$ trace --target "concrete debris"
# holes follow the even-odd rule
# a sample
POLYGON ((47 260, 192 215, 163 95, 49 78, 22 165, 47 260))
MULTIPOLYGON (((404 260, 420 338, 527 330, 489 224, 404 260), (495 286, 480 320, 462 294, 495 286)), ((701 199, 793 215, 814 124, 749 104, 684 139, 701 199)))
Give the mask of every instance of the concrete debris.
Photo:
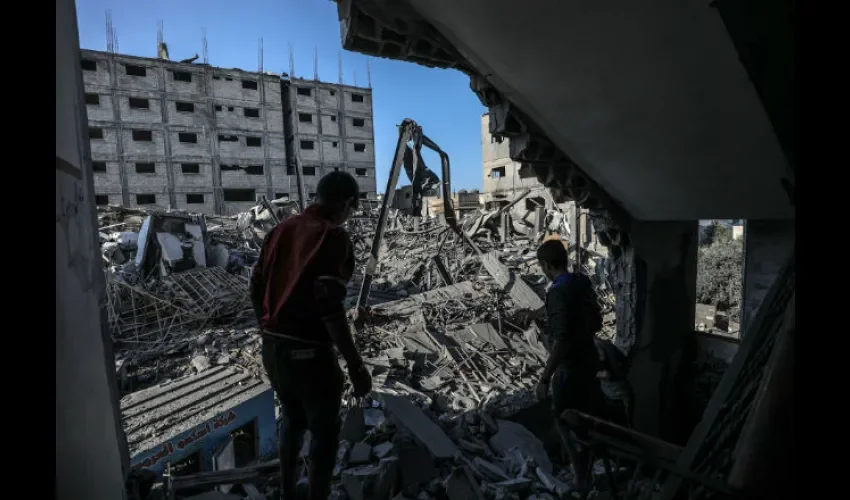
POLYGON ((403 487, 409 487, 424 484, 437 477, 438 472, 433 458, 426 449, 416 446, 403 446, 397 450, 397 454, 400 466, 401 479, 403 487))
POLYGON ((392 451, 394 446, 392 442, 385 442, 377 445, 372 448, 374 454, 378 459, 383 458, 392 451))
POLYGON ((489 443, 494 452, 499 453, 505 453, 513 449, 517 449, 527 456, 532 457, 538 466, 547 473, 551 473, 553 468, 552 464, 548 457, 543 444, 536 436, 523 426, 514 422, 507 420, 499 420, 497 423, 499 431, 490 438, 489 443))
MULTIPOLYGON (((566 219, 560 210, 544 211, 536 230, 522 222, 503 226, 501 209, 485 213, 473 212, 461 220, 459 234, 447 226, 444 219, 415 218, 391 210, 370 291, 368 307, 358 323, 355 342, 373 376, 374 392, 353 406, 346 393, 332 498, 365 499, 474 499, 549 498, 567 489, 538 437, 510 418, 521 410, 540 404, 533 393, 547 355, 542 340, 545 281, 534 256, 537 243, 557 231, 567 236, 566 219)), ((264 378, 259 331, 248 298, 248 280, 264 236, 280 221, 297 213, 297 206, 284 200, 260 201, 251 211, 231 217, 109 207, 97 209, 107 282, 107 313, 116 353, 116 367, 124 394, 191 374, 234 364, 246 368, 253 377, 264 378)), ((358 265, 345 302, 350 309, 356 305, 377 221, 377 209, 367 205, 346 222, 358 265)), ((604 257, 590 257, 585 271, 592 279, 610 317, 614 297, 604 275, 604 257)), ((602 334, 611 335, 615 326, 609 320, 602 334)), ((537 220, 540 211, 529 210, 529 220, 537 220)))
POLYGON ((349 458, 349 463, 355 465, 364 464, 369 463, 372 453, 372 446, 364 442, 357 442, 351 450, 349 458))
POLYGON ((435 458, 452 458, 458 453, 458 448, 448 437, 437 424, 430 420, 423 412, 407 399, 387 394, 383 394, 381 398, 389 412, 409 430, 428 448, 435 458))

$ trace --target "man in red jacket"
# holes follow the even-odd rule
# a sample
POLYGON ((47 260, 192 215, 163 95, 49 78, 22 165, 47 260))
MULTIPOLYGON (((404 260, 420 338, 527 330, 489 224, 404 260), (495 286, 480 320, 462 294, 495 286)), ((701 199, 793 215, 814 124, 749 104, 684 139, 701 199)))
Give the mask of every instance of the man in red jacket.
POLYGON ((341 225, 357 205, 360 192, 355 179, 348 173, 332 172, 321 179, 317 187, 317 201, 302 213, 279 224, 267 236, 251 279, 251 299, 263 335, 262 358, 271 383, 282 405, 282 419, 279 445, 282 499, 295 499, 297 461, 305 429, 312 431, 309 470, 309 499, 327 499, 338 441, 339 415, 344 379, 333 346, 344 356, 356 397, 365 396, 371 389, 371 377, 354 345, 346 317, 343 302, 346 295, 346 286, 354 270, 353 249, 348 235, 341 225))

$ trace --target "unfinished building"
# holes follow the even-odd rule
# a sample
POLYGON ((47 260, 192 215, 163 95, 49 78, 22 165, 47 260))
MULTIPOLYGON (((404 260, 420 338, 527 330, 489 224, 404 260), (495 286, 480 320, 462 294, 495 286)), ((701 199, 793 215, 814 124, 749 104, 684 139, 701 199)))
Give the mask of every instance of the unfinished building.
POLYGON ((522 164, 513 160, 510 156, 510 139, 498 140, 490 131, 490 112, 483 114, 481 118, 481 133, 483 184, 483 202, 487 209, 499 208, 509 203, 519 193, 527 189, 533 190, 527 197, 526 203, 531 203, 535 201, 542 205, 546 205, 545 187, 538 180, 530 169, 522 170, 522 164))
POLYGON ((374 137, 372 105, 372 89, 297 78, 292 78, 283 82, 284 94, 283 102, 285 118, 287 152, 295 161, 289 165, 289 174, 294 175, 293 168, 300 168, 303 176, 305 194, 309 200, 314 197, 319 179, 328 172, 343 171, 350 173, 358 182, 361 199, 376 199, 376 187, 374 137))
POLYGON ((303 170, 306 197, 312 198, 318 180, 325 172, 343 169, 357 177, 364 197, 374 197, 376 191, 371 89, 303 80, 290 81, 286 76, 96 51, 82 50, 82 64, 97 204, 185 209, 195 212, 232 215, 250 209, 259 197, 297 199, 296 167, 303 170))
POLYGON ((97 204, 116 204, 132 207, 142 206, 169 207, 207 213, 235 214, 253 206, 258 195, 273 197, 277 194, 290 192, 291 182, 287 174, 280 76, 106 52, 82 50, 82 64, 97 204))
MULTIPOLYGON (((508 206, 517 196, 529 192, 513 211, 515 216, 534 211, 539 207, 554 208, 555 201, 544 185, 537 177, 533 169, 511 158, 511 139, 506 137, 498 138, 491 133, 489 112, 482 114, 481 121, 482 168, 484 192, 480 196, 486 209, 491 210, 508 206)), ((568 201, 560 204, 572 227, 580 228, 572 238, 576 241, 581 241, 582 246, 591 247, 597 251, 602 250, 595 235, 588 211, 580 209, 576 213, 576 202, 568 201)))

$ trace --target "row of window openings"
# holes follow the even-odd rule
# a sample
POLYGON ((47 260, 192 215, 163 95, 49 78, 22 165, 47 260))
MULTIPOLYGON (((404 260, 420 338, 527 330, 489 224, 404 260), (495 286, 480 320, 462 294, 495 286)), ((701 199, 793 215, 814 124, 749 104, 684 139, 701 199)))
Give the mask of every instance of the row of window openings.
MULTIPOLYGON (((223 171, 233 171, 242 170, 248 175, 264 175, 264 165, 248 165, 244 168, 237 165, 229 165, 221 164, 219 168, 223 171)), ((145 163, 135 163, 135 169, 136 173, 145 174, 151 174, 156 173, 155 164, 147 162, 145 163)), ((180 165, 182 174, 200 174, 200 164, 185 163, 180 165)), ((94 172, 107 172, 106 162, 96 161, 92 163, 92 168, 94 172)), ((315 167, 302 167, 302 173, 306 176, 315 176, 317 172, 315 167)), ((355 176, 367 176, 367 168, 355 168, 355 176)), ((287 175, 295 175, 295 171, 294 167, 287 167, 287 175)))
MULTIPOLYGON (((312 97, 312 89, 307 87, 296 87, 296 91, 297 95, 307 97, 312 97)), ((360 94, 352 93, 351 96, 351 102, 362 103, 364 102, 364 95, 360 94)), ((331 90, 330 89, 329 94, 333 98, 335 95, 335 91, 331 90)))
MULTIPOLYGON (((156 203, 156 194, 136 194, 136 205, 147 205, 156 203)), ((204 204, 204 194, 186 194, 186 204, 204 204)), ((96 205, 100 206, 109 205, 109 195, 95 195, 95 201, 96 205)))
MULTIPOLYGON (((143 77, 147 77, 147 68, 144 66, 124 64, 126 75, 130 76, 143 77)), ((172 71, 173 81, 188 82, 192 82, 192 73, 183 71, 172 71)), ((81 66, 84 71, 97 71, 97 65, 96 61, 88 59, 82 59, 81 66)), ((258 81, 249 79, 242 79, 242 89, 253 90, 258 90, 258 81)), ((222 78, 216 75, 212 78, 219 81, 222 78)), ((232 77, 225 77, 225 81, 233 81, 232 77)))
MULTIPOLYGON (((264 165, 248 165, 243 168, 237 165, 228 165, 222 164, 219 168, 223 171, 233 171, 242 170, 248 175, 264 175, 264 165)), ((148 162, 143 163, 135 163, 135 172, 141 174, 152 174, 156 173, 155 164, 148 162)), ((188 164, 181 164, 181 172, 184 174, 200 174, 200 164, 186 163, 188 164)), ((107 172, 106 162, 96 161, 92 163, 92 168, 94 172, 107 172)))
MULTIPOLYGON (((300 143, 300 150, 315 150, 315 141, 303 140, 300 143)), ((353 143, 354 152, 365 152, 366 148, 365 143, 353 143)), ((337 148, 338 146, 338 141, 332 141, 332 147, 337 148)))
MULTIPOLYGON (((225 202, 253 202, 256 198, 255 191, 250 189, 223 189, 223 197, 225 202)), ((143 205, 156 204, 156 194, 136 194, 136 205, 143 205)), ((204 194, 196 193, 190 193, 185 195, 187 204, 201 204, 205 203, 205 198, 204 194)), ((109 195, 95 195, 95 204, 99 206, 104 206, 109 204, 109 195)), ((286 193, 275 193, 275 200, 290 196, 286 193)), ((367 193, 359 193, 359 199, 367 199, 367 193)), ((308 198, 315 198, 317 193, 308 193, 308 198)))
MULTIPOLYGON (((149 110, 150 106, 149 99, 141 98, 133 98, 128 98, 130 109, 143 110, 149 110)), ((194 113, 195 109, 194 103, 177 101, 175 104, 176 111, 190 113, 194 113)), ((100 105, 100 97, 98 94, 88 93, 85 96, 85 101, 87 105, 100 105)), ((260 118, 260 110, 257 108, 246 108, 242 109, 245 117, 256 118, 260 118)), ((215 105, 215 111, 219 112, 223 111, 223 105, 215 105)), ((234 107, 228 105, 228 111, 233 113, 234 107)))
MULTIPOLYGON (((308 176, 317 176, 317 171, 316 167, 308 167, 304 166, 306 167, 302 167, 302 171, 303 175, 308 176)), ((355 176, 367 176, 367 168, 355 168, 355 176)), ((292 176, 296 175, 295 168, 291 166, 287 166, 286 173, 287 171, 287 175, 292 176)), ((333 169, 336 171, 340 171, 338 167, 333 169)))
MULTIPOLYGON (((304 123, 313 124, 313 115, 308 113, 299 113, 298 115, 300 123, 304 123)), ((365 119, 361 118, 353 118, 352 121, 353 126, 357 128, 361 128, 365 127, 365 119)), ((336 122, 338 117, 331 115, 330 118, 332 122, 336 122)))
MULTIPOLYGON (((146 130, 132 130, 132 140, 140 142, 153 142, 152 131, 146 130)), ((186 133, 182 132, 178 134, 178 139, 180 143, 186 143, 197 144, 198 140, 198 134, 194 133, 186 133)), ((262 137, 247 136, 246 139, 246 147, 262 147, 262 137)), ((104 139, 104 133, 102 128, 89 128, 89 139, 104 139)), ((218 135, 219 142, 238 142, 238 137, 234 135, 218 135)))

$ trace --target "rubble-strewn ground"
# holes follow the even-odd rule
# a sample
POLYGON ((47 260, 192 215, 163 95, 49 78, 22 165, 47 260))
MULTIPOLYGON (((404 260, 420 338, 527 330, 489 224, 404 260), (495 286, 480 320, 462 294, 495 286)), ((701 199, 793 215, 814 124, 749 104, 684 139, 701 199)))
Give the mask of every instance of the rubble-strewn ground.
MULTIPOLYGON (((498 213, 470 215, 462 221, 463 231, 479 246, 479 255, 452 230, 435 219, 419 221, 397 213, 391 213, 370 295, 370 313, 354 337, 373 375, 375 391, 353 408, 347 396, 333 498, 368 499, 391 498, 425 500, 434 498, 545 499, 566 496, 572 482, 566 468, 552 462, 538 437, 509 419, 523 409, 539 403, 532 393, 546 358, 540 332, 545 326, 540 316, 545 282, 536 262, 534 249, 545 234, 533 234, 533 224, 518 216, 507 239, 498 234, 498 213)), ((291 203, 280 203, 233 217, 178 216, 174 213, 153 213, 148 229, 143 228, 148 212, 112 207, 99 209, 98 216, 107 280, 107 313, 115 345, 116 367, 123 394, 223 365, 242 367, 258 377, 265 377, 259 357, 260 340, 247 295, 248 277, 264 234, 279 220, 296 213, 291 203)), ((354 309, 377 220, 377 210, 367 208, 346 222, 355 249, 359 272, 350 283, 347 305, 354 309)), ((593 278, 607 320, 602 336, 614 334, 613 297, 602 256, 588 251, 583 270, 593 278)), ((563 213, 551 209, 543 226, 549 236, 566 237, 563 213)), ((273 482, 256 484, 273 496, 273 482)), ((605 474, 598 463, 596 474, 605 474)))

